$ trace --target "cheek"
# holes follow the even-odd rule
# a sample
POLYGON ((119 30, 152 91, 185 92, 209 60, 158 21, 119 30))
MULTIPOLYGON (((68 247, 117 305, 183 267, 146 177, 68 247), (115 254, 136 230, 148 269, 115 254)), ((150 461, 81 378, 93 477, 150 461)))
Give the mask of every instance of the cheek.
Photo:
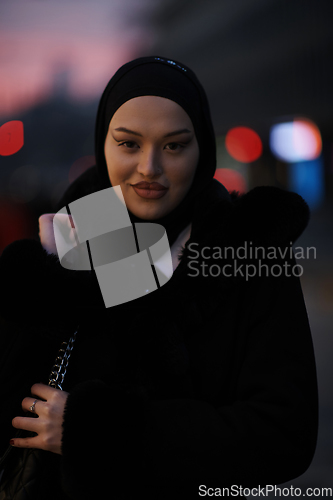
POLYGON ((125 180, 130 176, 133 169, 133 160, 129 157, 120 154, 117 148, 110 148, 107 155, 105 155, 109 176, 112 183, 112 179, 119 181, 119 182, 125 180))
POLYGON ((198 161, 198 157, 195 151, 190 153, 185 161, 180 162, 175 171, 175 180, 179 186, 186 188, 190 184, 191 184, 194 177, 197 166, 198 161))

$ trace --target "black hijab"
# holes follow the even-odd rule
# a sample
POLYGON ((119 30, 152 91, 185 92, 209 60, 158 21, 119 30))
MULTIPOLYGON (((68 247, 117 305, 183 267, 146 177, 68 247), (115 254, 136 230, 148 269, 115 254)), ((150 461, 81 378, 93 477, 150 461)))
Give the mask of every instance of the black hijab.
MULTIPOLYGON (((136 59, 125 64, 116 72, 107 85, 100 100, 96 121, 95 134, 95 152, 98 175, 102 190, 111 186, 104 153, 104 145, 110 121, 117 109, 128 100, 136 97, 150 95, 163 97, 174 101, 182 107, 192 120, 200 151, 199 161, 193 181, 190 189, 182 201, 172 212, 161 218, 150 221, 163 225, 166 231, 171 246, 181 231, 191 222, 194 208, 198 195, 211 187, 216 167, 216 149, 215 136, 211 119, 207 98, 204 90, 193 71, 181 63, 162 57, 149 56, 136 59)), ((149 221, 140 219, 128 210, 132 223, 149 221)))

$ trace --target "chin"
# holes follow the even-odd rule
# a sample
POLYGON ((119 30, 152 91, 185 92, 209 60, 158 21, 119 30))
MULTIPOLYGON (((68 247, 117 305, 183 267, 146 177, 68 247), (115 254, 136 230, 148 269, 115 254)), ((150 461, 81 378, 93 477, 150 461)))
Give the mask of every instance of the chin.
POLYGON ((144 220, 148 220, 152 221, 157 220, 164 216, 164 213, 160 215, 161 214, 155 214, 143 213, 140 215, 138 214, 137 216, 144 220))
POLYGON ((129 208, 130 211, 135 215, 140 218, 144 220, 151 220, 151 221, 159 219, 163 217, 168 214, 171 210, 160 210, 156 211, 152 210, 153 211, 147 210, 132 210, 129 208))

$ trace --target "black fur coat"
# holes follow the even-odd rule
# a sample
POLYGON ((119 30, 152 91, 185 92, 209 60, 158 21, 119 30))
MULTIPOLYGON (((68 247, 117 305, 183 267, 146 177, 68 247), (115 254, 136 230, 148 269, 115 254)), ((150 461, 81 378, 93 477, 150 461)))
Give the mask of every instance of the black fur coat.
MULTIPOLYGON (((127 304, 105 309, 96 279, 92 272, 69 271, 61 267, 57 258, 46 253, 36 240, 20 240, 8 246, 0 259, 2 333, 1 338, 1 453, 14 433, 10 420, 20 413, 20 403, 35 382, 46 381, 60 342, 80 326, 64 386, 69 393, 64 418, 62 456, 44 453, 50 464, 43 488, 49 488, 48 495, 34 498, 63 499, 117 498, 196 499, 200 490, 232 486, 254 487, 286 482, 304 473, 311 463, 316 446, 318 413, 316 372, 311 335, 299 279, 291 272, 296 262, 289 249, 307 225, 309 214, 307 204, 297 195, 272 187, 259 187, 242 196, 229 196, 218 182, 214 180, 214 186, 197 207, 193 217, 191 237, 182 250, 180 263, 169 282, 157 291, 127 304), (256 259, 249 250, 259 246, 265 250, 267 258, 256 259), (285 250, 287 254, 271 259, 273 248, 285 250), (280 274, 275 266, 288 266, 290 277, 280 274)), ((94 190, 94 174, 89 170, 71 189, 59 207, 94 190)))

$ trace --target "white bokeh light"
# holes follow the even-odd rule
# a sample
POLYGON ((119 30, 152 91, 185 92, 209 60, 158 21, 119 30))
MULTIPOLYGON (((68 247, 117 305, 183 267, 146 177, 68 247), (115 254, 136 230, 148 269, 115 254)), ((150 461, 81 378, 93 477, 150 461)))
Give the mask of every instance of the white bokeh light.
POLYGON ((309 120, 304 119, 300 119, 289 122, 281 123, 273 126, 270 131, 270 147, 274 155, 278 158, 286 162, 310 161, 315 159, 320 155, 322 147, 321 135, 317 126, 309 120))

